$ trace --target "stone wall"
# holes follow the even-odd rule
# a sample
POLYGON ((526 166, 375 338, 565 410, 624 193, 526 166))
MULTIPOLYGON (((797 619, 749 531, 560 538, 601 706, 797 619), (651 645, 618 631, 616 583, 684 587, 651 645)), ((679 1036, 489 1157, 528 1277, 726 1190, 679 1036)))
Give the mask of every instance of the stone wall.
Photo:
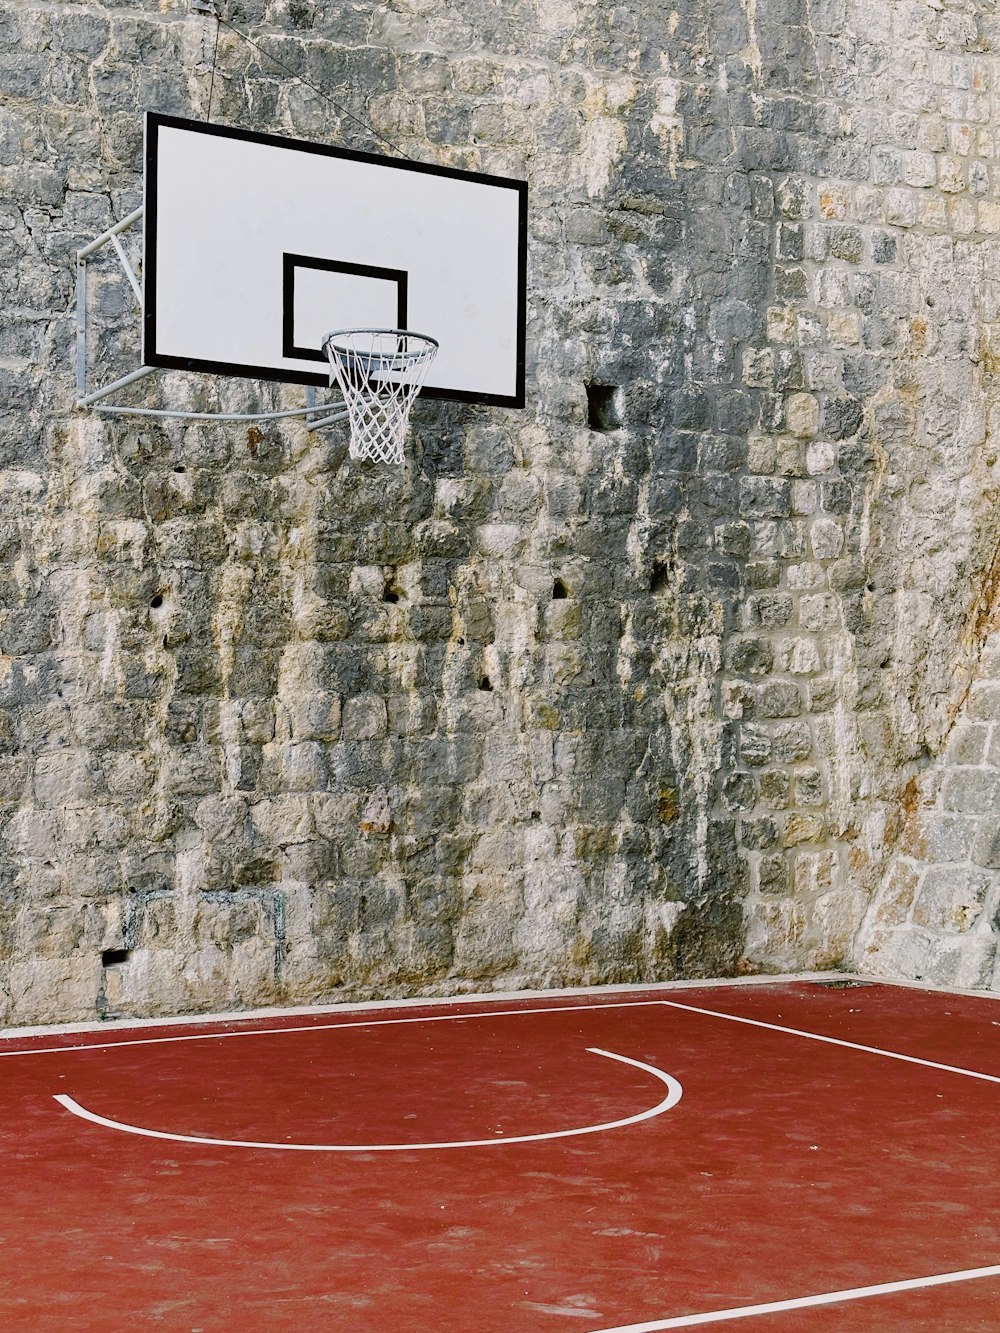
MULTIPOLYGON (((822 787, 815 799, 826 829, 790 810, 783 815, 786 852, 761 859, 766 872, 750 899, 750 955, 766 966, 820 962, 835 941, 849 961, 859 956, 849 937, 863 906, 879 887, 912 805, 918 779, 943 751, 981 648, 995 591, 998 538, 994 391, 998 256, 994 117, 997 75, 995 18, 985 6, 845 5, 811 11, 819 82, 810 86, 830 133, 808 211, 776 273, 786 295, 769 313, 770 346, 749 353, 751 375, 794 374, 783 435, 763 442, 761 470, 788 478, 793 515, 778 614, 798 629, 798 650, 822 787), (829 841, 811 845, 814 830, 829 841)), ((767 650, 755 665, 762 691, 773 689, 774 658, 767 650)), ((946 980, 928 958, 923 975, 946 980)))
POLYGON ((868 973, 910 978, 959 988, 1000 990, 1000 968, 997 956, 1000 908, 1000 636, 996 631, 987 640, 975 680, 952 728, 943 757, 920 774, 910 787, 906 821, 887 874, 872 902, 858 941, 860 966, 868 973))
MULTIPOLYGON (((993 178, 993 18, 971 6, 769 0, 747 5, 403 0, 388 4, 228 0, 227 18, 342 105, 342 112, 183 0, 0 0, 0 488, 6 501, 0 521, 0 997, 8 1021, 26 1022, 348 996, 663 978, 843 963, 897 843, 909 784, 941 748, 977 655, 998 532, 990 414, 1000 205, 993 178), (403 472, 349 463, 339 432, 122 422, 75 410, 72 373, 75 249, 140 202, 142 110, 205 117, 218 121, 371 149, 357 117, 419 159, 525 177, 531 185, 529 396, 524 412, 419 403, 403 472)), ((138 345, 128 288, 107 269, 95 278, 107 370, 138 345)), ((162 390, 176 406, 249 406, 258 388, 169 376, 162 390)))

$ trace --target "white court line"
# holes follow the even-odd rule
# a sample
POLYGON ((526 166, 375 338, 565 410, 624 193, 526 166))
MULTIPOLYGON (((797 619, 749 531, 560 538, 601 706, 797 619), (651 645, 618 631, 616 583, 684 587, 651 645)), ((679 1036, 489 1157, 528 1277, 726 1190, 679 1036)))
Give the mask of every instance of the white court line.
MULTIPOLYGON (((693 1327, 768 1314, 826 1305, 992 1277, 1000 1277, 1000 1265, 986 1267, 783 1300, 606 1328, 592 1333, 661 1333, 666 1330, 693 1327)), ((1000 1077, 900 1053, 768 1022, 672 1001, 658 1000, 660 1005, 684 1011, 794 1036, 993 1083, 1000 1084, 1000 1077)))
POLYGON ((341 1022, 270 1028, 243 1029, 229 1032, 199 1033, 116 1042, 92 1043, 17 1051, 0 1051, 0 1059, 85 1051, 108 1050, 150 1045, 227 1039, 232 1038, 293 1034, 345 1029, 438 1022, 451 1022, 496 1017, 654 1006, 662 1002, 656 1000, 645 1000, 559 1006, 539 1006, 505 1010, 491 1010, 468 1013, 433 1015, 388 1019, 375 1019, 356 1022, 341 1022))
MULTIPOLYGON (((786 1034, 993 1083, 1000 1083, 996 1076, 768 1022, 662 999, 562 1006, 545 1006, 397 1019, 387 1019, 200 1034, 14 1052, 0 1052, 0 1057, 75 1051, 111 1049, 115 1047, 331 1029, 359 1026, 365 1027, 417 1022, 444 1021, 541 1013, 659 1005, 786 1034)), ((1000 1276, 999 1265, 778 1301, 597 1330, 593 1333, 656 1333, 675 1328, 686 1328, 749 1317, 1000 1276)), ((250 1144, 223 1140, 191 1139, 126 1125, 97 1116, 63 1095, 54 1098, 73 1113, 100 1125, 148 1137, 176 1139, 210 1145, 259 1147, 286 1150, 339 1151, 411 1150, 415 1145, 384 1145, 380 1148, 276 1144, 250 1144)), ((680 1084, 672 1101, 674 1079, 654 1067, 592 1047, 587 1049, 644 1069, 665 1083, 672 1090, 660 1105, 630 1120, 537 1137, 561 1137, 623 1126, 661 1113, 680 1100, 680 1084)), ((481 1140, 481 1146, 530 1141, 524 1138, 481 1140)), ((424 1147, 472 1146, 439 1144, 424 1147)))
POLYGON ((590 1052, 637 1068, 652 1075, 667 1087, 667 1095, 655 1106, 627 1118, 569 1129, 536 1134, 475 1140, 422 1143, 370 1144, 345 1145, 233 1140, 179 1134, 139 1127, 98 1115, 88 1110, 67 1095, 55 1095, 53 1099, 74 1115, 103 1127, 145 1137, 200 1145, 288 1151, 355 1153, 394 1152, 503 1146, 567 1138, 608 1131, 634 1125, 661 1115, 676 1105, 684 1094, 681 1084, 669 1074, 647 1063, 597 1048, 586 1048, 590 1052))
POLYGON ((877 1296, 916 1290, 992 1277, 1000 1277, 1000 1265, 986 1267, 832 1292, 786 1300, 632 1324, 594 1331, 594 1333, 660 1333, 664 1330, 692 1327, 767 1314, 827 1305, 877 1296))
POLYGON ((826 1044, 877 1055, 887 1058, 996 1084, 1000 1084, 1000 1077, 965 1068, 928 1060, 892 1051, 763 1021, 666 1000, 657 1000, 657 1004, 688 1012, 799 1037, 826 1044))
MULTIPOLYGON (((498 1004, 540 1000, 550 1001, 582 997, 642 994, 647 996, 696 990, 740 990, 804 983, 828 984, 847 981, 870 985, 899 986, 903 984, 834 971, 824 971, 661 982, 623 983, 608 985, 515 990, 463 991, 375 1000, 356 1000, 190 1013, 154 1017, 105 1019, 71 1023, 15 1026, 0 1030, 0 1041, 66 1036, 84 1033, 118 1033, 132 1030, 194 1026, 312 1016, 369 1013, 387 1010, 456 1006, 481 1003, 498 1004)), ((947 994, 977 996, 1000 1004, 1000 996, 987 992, 943 991, 947 994)), ((918 990, 935 989, 923 984, 910 983, 918 990)))

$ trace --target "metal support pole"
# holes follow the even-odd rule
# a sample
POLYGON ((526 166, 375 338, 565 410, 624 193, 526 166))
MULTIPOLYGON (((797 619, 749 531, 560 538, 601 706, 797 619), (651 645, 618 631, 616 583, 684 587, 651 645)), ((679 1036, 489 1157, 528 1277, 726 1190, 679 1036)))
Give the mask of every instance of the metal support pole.
POLYGON ((139 310, 143 311, 143 294, 135 274, 120 242, 117 234, 112 234, 110 240, 115 249, 126 276, 135 294, 139 310))
POLYGON ((77 406, 84 407, 94 405, 110 394, 154 373, 156 368, 143 366, 129 374, 114 381, 109 384, 78 399, 77 406))
MULTIPOLYGON (((94 410, 108 414, 154 417, 164 419, 191 420, 230 423, 266 422, 305 416, 308 409, 297 408, 272 412, 243 414, 173 410, 94 404, 94 410)), ((347 419, 349 413, 345 410, 315 421, 304 419, 309 430, 347 419)), ((144 373, 153 373, 151 368, 144 368, 144 373)))
POLYGON ((87 389, 87 306, 86 261, 79 258, 77 269, 77 307, 76 311, 77 327, 76 370, 76 384, 78 400, 86 395, 87 389))
POLYGON ((78 252, 78 260, 84 260, 108 242, 114 236, 125 230, 143 217, 144 213, 144 206, 140 206, 126 217, 101 234, 78 252))
MULTIPOLYGON (((157 373, 157 367, 142 366, 98 389, 88 391, 88 332, 87 259, 108 243, 112 245, 135 295, 140 311, 144 308, 142 289, 118 236, 143 217, 145 208, 140 207, 105 231, 78 252, 77 281, 77 336, 76 369, 77 407, 89 407, 100 413, 128 416, 237 423, 268 422, 301 417, 308 429, 317 429, 347 419, 349 414, 342 404, 317 404, 314 386, 307 386, 306 407, 253 413, 200 412, 106 404, 103 400, 119 390, 157 373)), ((197 0, 193 0, 192 8, 198 8, 197 0)))

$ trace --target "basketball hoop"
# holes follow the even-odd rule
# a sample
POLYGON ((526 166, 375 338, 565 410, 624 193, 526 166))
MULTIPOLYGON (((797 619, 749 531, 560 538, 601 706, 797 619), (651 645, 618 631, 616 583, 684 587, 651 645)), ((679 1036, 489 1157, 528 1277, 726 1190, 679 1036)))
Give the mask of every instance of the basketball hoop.
POLYGON ((403 444, 411 408, 440 345, 434 338, 400 329, 350 329, 330 333, 322 343, 331 365, 331 385, 336 382, 343 396, 351 427, 350 457, 399 464, 403 463, 403 444))

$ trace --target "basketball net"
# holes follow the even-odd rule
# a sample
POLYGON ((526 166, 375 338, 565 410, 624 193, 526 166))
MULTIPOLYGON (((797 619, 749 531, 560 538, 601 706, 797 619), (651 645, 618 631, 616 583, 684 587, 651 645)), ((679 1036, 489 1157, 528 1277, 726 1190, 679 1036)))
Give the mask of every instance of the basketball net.
POLYGON ((402 464, 404 455, 403 446, 411 408, 440 345, 433 338, 404 330, 355 329, 332 332, 323 343, 331 368, 330 383, 339 385, 348 412, 351 434, 349 450, 351 459, 369 459, 390 464, 402 464))

